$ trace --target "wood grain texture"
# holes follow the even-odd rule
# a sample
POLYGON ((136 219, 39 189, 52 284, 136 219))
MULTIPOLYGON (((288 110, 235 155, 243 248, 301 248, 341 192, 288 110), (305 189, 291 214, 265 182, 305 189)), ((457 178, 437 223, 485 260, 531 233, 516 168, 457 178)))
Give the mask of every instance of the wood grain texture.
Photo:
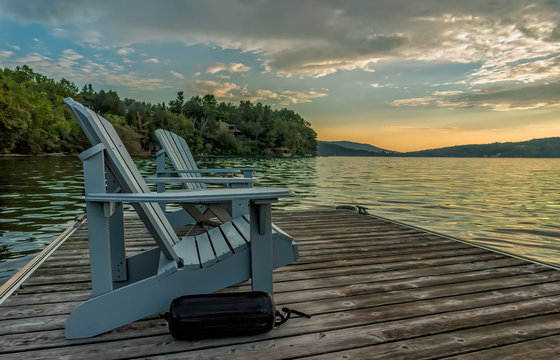
MULTIPOLYGON (((5 359, 40 358, 126 358, 149 357, 159 359, 204 358, 223 359, 271 359, 294 358, 327 359, 408 359, 431 358, 484 359, 509 358, 556 358, 560 352, 560 272, 544 266, 493 252, 440 236, 348 211, 323 210, 302 212, 277 212, 273 220, 298 242, 301 256, 298 263, 274 271, 275 303, 313 314, 311 319, 295 317, 279 328, 258 336, 213 339, 190 342, 174 340, 168 333, 166 322, 155 315, 93 338, 68 341, 64 337, 64 322, 69 313, 91 294, 86 228, 80 229, 47 260, 0 308, 0 358, 5 359)), ((128 255, 154 246, 154 241, 139 221, 127 215, 125 231, 128 255)), ((251 283, 245 282, 222 291, 248 291, 251 283)))

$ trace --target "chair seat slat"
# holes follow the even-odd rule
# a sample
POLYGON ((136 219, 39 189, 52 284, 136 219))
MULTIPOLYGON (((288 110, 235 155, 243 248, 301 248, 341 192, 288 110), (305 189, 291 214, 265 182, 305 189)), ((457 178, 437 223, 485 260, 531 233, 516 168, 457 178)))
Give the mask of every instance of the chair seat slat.
POLYGON ((217 261, 216 256, 212 247, 207 233, 203 233, 196 236, 196 241, 198 249, 199 259, 200 257, 200 263, 202 267, 206 267, 215 264, 217 261))
POLYGON ((222 233, 219 226, 208 231, 208 235, 213 247, 218 261, 222 260, 232 254, 231 250, 222 233))
POLYGON ((177 245, 176 243, 173 248, 176 252, 183 260, 183 267, 186 269, 197 269, 201 267, 196 245, 194 237, 185 236, 177 245))
POLYGON ((249 243, 250 241, 250 227, 249 223, 245 220, 243 218, 239 217, 239 218, 232 219, 232 221, 234 225, 242 235, 246 242, 249 243))
POLYGON ((229 243, 233 251, 235 252, 248 247, 248 244, 230 221, 221 225, 220 226, 223 233, 224 237, 229 243))

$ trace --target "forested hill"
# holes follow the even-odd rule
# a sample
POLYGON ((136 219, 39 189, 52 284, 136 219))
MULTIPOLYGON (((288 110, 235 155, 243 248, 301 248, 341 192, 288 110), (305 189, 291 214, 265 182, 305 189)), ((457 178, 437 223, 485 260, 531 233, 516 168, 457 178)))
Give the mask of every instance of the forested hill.
POLYGON ((395 152, 377 147, 367 144, 358 143, 347 141, 318 141, 317 152, 319 156, 360 156, 364 157, 373 156, 386 156, 394 154, 395 152))
POLYGON ((549 158, 560 158, 560 137, 551 137, 520 142, 514 142, 496 143, 480 145, 467 145, 447 147, 435 149, 412 152, 403 153, 402 156, 434 157, 498 157, 549 158))
POLYGON ((0 154, 31 154, 61 152, 77 153, 90 146, 78 125, 63 102, 64 98, 71 97, 94 108, 112 123, 131 153, 141 154, 144 148, 155 142, 154 131, 158 128, 170 130, 184 137, 195 154, 235 155, 271 155, 276 147, 288 148, 292 155, 316 155, 316 134, 308 122, 295 112, 285 108, 278 110, 262 104, 242 101, 237 105, 217 101, 213 95, 195 96, 186 101, 182 91, 177 93, 177 98, 166 103, 152 104, 127 98, 121 99, 115 91, 95 91, 91 84, 85 85, 81 90, 73 83, 65 79, 56 81, 34 71, 26 65, 12 70, 8 69, 0 70, 0 154))

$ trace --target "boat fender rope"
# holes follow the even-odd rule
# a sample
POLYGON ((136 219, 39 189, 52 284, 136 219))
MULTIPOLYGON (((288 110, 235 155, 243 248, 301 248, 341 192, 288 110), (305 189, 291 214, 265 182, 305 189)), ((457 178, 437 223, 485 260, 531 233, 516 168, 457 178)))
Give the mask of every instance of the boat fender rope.
POLYGON ((286 313, 286 315, 282 314, 280 311, 276 310, 276 321, 274 325, 275 327, 279 326, 283 324, 290 319, 292 313, 298 315, 303 316, 307 318, 311 318, 311 315, 292 309, 286 307, 281 308, 282 312, 286 313))
POLYGON ((362 206, 356 205, 357 210, 358 208, 358 213, 364 215, 368 215, 369 213, 367 212, 367 208, 362 206))

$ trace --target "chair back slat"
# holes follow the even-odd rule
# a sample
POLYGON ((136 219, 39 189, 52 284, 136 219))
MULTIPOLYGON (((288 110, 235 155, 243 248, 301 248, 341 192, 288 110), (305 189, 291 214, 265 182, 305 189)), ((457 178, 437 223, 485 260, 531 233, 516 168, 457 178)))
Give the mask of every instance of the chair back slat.
MULTIPOLYGON (((175 169, 182 170, 192 170, 197 168, 193 168, 192 164, 187 161, 185 156, 181 156, 177 154, 184 154, 185 152, 184 148, 181 145, 174 134, 166 131, 162 131, 164 139, 165 144, 166 152, 175 169)), ((178 176, 185 178, 193 178, 200 177, 200 174, 194 173, 182 173, 178 176)), ((200 184, 194 183, 184 183, 185 188, 194 189, 200 189, 200 184)))
MULTIPOLYGON (((161 129, 157 129, 155 132, 156 137, 165 150, 168 157, 176 170, 199 170, 190 150, 185 140, 181 137, 171 132, 161 129)), ((184 183, 183 186, 188 189, 197 190, 201 190, 206 189, 206 185, 203 183, 184 183)), ((200 173, 180 173, 179 176, 185 178, 201 177, 200 173)))
MULTIPOLYGON (((117 181, 123 192, 128 193, 149 193, 150 191, 148 187, 111 123, 96 113, 68 97, 65 101, 89 140, 94 145, 102 143, 105 147, 107 166, 117 181)), ((180 262, 172 246, 180 241, 158 203, 133 203, 133 206, 151 234, 154 238, 167 258, 180 262)))

